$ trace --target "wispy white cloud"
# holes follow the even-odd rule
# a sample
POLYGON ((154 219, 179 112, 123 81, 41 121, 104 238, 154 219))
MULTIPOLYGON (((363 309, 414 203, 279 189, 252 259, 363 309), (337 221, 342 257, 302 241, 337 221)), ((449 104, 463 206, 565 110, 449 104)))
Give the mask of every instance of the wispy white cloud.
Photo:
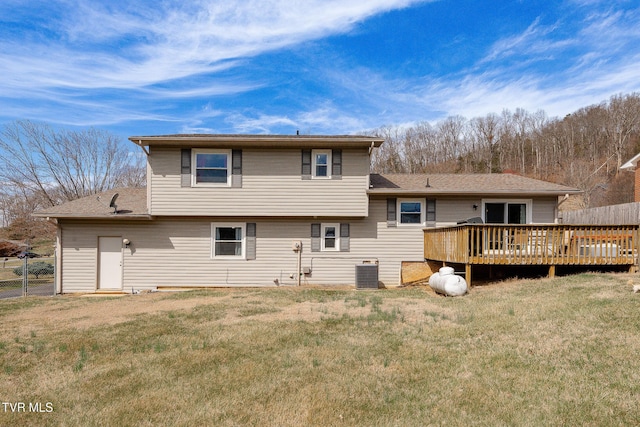
MULTIPOLYGON (((225 115, 225 123, 230 127, 226 130, 236 133, 251 133, 262 134, 273 133, 274 128, 286 129, 285 133, 293 134, 296 130, 303 134, 319 134, 323 133, 336 134, 350 134, 371 127, 369 122, 363 120, 355 114, 351 114, 327 101, 313 109, 298 111, 291 114, 268 114, 256 111, 229 114, 225 115)), ((212 127, 200 127, 196 126, 185 127, 184 131, 192 131, 196 129, 205 129, 209 132, 218 133, 222 130, 212 127)))
MULTIPOLYGON (((23 1, 5 0, 0 4, 0 20, 10 26, 24 25, 23 31, 0 31, 0 116, 30 118, 62 124, 107 125, 128 122, 149 122, 165 124, 179 132, 222 132, 267 133, 298 129, 304 133, 349 133, 388 124, 427 120, 434 121, 450 115, 478 116, 508 108, 543 109, 550 115, 564 115, 580 107, 604 100, 614 93, 640 91, 637 71, 640 67, 640 8, 622 10, 614 4, 588 0, 574 0, 557 14, 535 16, 518 31, 501 35, 472 56, 461 55, 468 62, 447 73, 406 73, 381 66, 375 67, 366 58, 355 60, 333 45, 317 56, 292 52, 329 42, 332 36, 356 33, 368 18, 430 0, 373 0, 368 2, 263 0, 231 1, 206 0, 149 2, 144 0, 101 2, 78 0, 23 1), (284 54, 291 64, 275 64, 273 57, 284 54), (250 93, 252 99, 235 102, 250 93), (41 16, 32 11, 42 9, 41 16)), ((446 45, 452 56, 477 43, 471 34, 455 34, 446 45)))
MULTIPOLYGON (((60 0, 23 2, 16 0, 7 0, 0 5, 5 22, 21 26, 21 32, 0 34, 0 105, 11 106, 12 115, 62 123, 73 121, 77 124, 90 123, 99 125, 128 120, 162 120, 166 119, 151 102, 162 103, 170 100, 227 96, 256 90, 268 84, 259 77, 241 79, 230 74, 242 69, 247 58, 328 36, 347 33, 364 20, 374 15, 412 5, 426 0, 375 0, 364 2, 345 2, 341 0, 313 0, 302 2, 279 0, 218 1, 212 0, 150 2, 141 0, 102 2, 87 0, 60 0), (95 97, 103 98, 107 91, 123 91, 119 97, 111 96, 94 106, 91 100, 95 97), (24 104, 25 99, 31 100, 31 107, 24 104), (59 115, 60 110, 75 113, 59 115)), ((271 118, 267 115, 248 121, 237 129, 266 129, 268 124, 289 123, 284 119, 271 118)), ((198 118, 179 118, 188 122, 194 121, 194 129, 207 128, 197 126, 198 118)))
MULTIPOLYGON (((122 3, 100 3, 84 0, 59 2, 64 8, 64 15, 54 16, 56 25, 54 41, 31 40, 27 37, 17 40, 0 42, 0 69, 15 75, 19 72, 30 76, 28 85, 38 87, 63 86, 92 89, 98 87, 132 88, 139 87, 202 73, 219 71, 220 67, 231 66, 226 61, 255 55, 328 35, 348 32, 359 22, 378 13, 408 6, 418 0, 376 0, 364 2, 345 2, 340 0, 295 2, 284 0, 263 0, 229 1, 201 0, 193 2, 135 2, 124 7, 122 3)), ((54 31, 45 22, 37 30, 54 31)))
POLYGON ((460 114, 469 117, 479 116, 504 109, 524 108, 531 111, 543 109, 551 116, 562 116, 583 107, 608 99, 612 94, 639 91, 640 53, 637 48, 640 44, 640 9, 628 12, 613 11, 591 12, 579 23, 576 31, 567 31, 559 22, 545 27, 538 18, 522 33, 508 36, 494 43, 484 57, 459 75, 450 75, 413 86, 414 102, 425 107, 440 106, 440 112, 432 115, 429 119, 437 119, 447 115, 460 114), (517 61, 505 60, 517 56, 517 61))

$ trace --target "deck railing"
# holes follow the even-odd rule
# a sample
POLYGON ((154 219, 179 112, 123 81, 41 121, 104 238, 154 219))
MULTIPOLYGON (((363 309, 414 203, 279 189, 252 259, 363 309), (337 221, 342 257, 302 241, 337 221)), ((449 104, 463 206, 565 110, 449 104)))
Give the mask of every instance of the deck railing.
POLYGON ((574 225, 564 224, 530 225, 474 224, 464 224, 458 226, 424 229, 424 259, 469 265, 484 264, 535 265, 633 265, 637 264, 638 248, 638 225, 574 225))

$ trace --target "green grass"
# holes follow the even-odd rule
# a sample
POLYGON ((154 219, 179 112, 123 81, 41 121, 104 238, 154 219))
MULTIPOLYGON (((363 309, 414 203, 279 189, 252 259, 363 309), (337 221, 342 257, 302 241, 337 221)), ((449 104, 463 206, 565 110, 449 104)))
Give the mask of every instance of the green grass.
POLYGON ((560 425, 623 426, 640 424, 640 294, 633 294, 625 276, 590 274, 553 279, 521 281, 475 288, 466 297, 446 298, 421 289, 364 291, 307 289, 223 290, 125 297, 150 306, 150 311, 113 325, 103 324, 82 328, 47 321, 21 326, 14 316, 46 309, 71 313, 84 307, 97 312, 112 300, 69 298, 34 298, 0 302, 0 394, 6 402, 51 402, 54 410, 49 413, 0 413, 0 425, 165 425, 366 426, 481 425, 560 425), (194 302, 191 307, 154 312, 153 305, 163 301, 194 302))

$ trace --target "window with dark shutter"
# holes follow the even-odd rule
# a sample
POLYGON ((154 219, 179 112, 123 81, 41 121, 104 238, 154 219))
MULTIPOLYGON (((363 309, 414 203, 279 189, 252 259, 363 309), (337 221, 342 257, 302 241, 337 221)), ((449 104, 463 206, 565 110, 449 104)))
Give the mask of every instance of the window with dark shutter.
POLYGON ((232 166, 232 154, 231 150, 212 149, 194 149, 192 152, 192 185, 199 186, 208 186, 227 187, 231 186, 232 166))

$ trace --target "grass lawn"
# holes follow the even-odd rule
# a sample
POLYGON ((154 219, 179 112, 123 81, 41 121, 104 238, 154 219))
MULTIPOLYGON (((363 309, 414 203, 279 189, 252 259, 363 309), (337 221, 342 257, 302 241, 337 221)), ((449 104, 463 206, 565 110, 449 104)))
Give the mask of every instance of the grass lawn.
POLYGON ((262 426, 414 426, 435 425, 532 426, 555 425, 627 426, 640 424, 640 294, 632 293, 629 280, 640 284, 640 277, 626 274, 584 274, 553 279, 512 281, 474 288, 466 297, 444 298, 423 287, 373 291, 276 288, 157 293, 111 297, 34 297, 0 302, 0 397, 0 425, 77 426, 173 425, 262 426), (25 405, 25 411, 13 412, 9 403, 25 405))

